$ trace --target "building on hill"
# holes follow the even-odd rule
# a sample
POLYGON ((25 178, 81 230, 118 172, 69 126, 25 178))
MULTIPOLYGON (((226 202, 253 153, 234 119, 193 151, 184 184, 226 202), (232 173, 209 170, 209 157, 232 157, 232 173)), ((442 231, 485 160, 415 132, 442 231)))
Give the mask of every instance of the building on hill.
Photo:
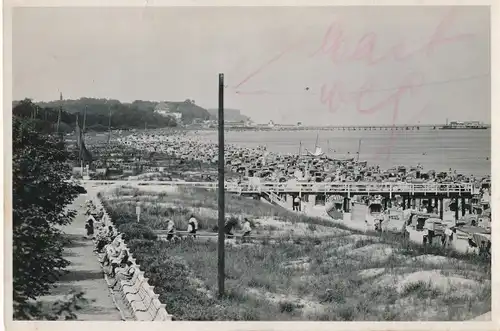
POLYGON ((177 113, 181 115, 173 115, 176 119, 180 117, 183 123, 184 124, 188 124, 193 123, 195 119, 199 119, 202 121, 210 119, 210 115, 207 110, 195 104, 194 100, 188 99, 182 102, 176 102, 166 101, 158 103, 155 108, 155 112, 162 114, 168 115, 177 113))
POLYGON ((177 107, 172 107, 172 105, 165 102, 161 102, 154 108, 154 112, 166 117, 166 116, 173 117, 179 125, 182 121, 182 113, 178 112, 175 111, 177 107))

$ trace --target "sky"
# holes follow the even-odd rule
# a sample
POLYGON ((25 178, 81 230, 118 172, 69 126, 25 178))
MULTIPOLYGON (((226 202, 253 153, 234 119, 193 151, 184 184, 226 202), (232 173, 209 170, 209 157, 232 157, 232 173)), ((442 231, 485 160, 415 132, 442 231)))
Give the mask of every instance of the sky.
POLYGON ((475 120, 490 123, 490 15, 488 7, 345 7, 178 7, 80 8, 74 7, 14 8, 12 23, 13 99, 31 98, 38 102, 58 99, 60 91, 67 100, 81 97, 110 98, 126 102, 135 100, 176 101, 191 99, 204 108, 218 108, 218 73, 224 73, 224 107, 238 109, 258 123, 266 123, 271 120, 278 123, 314 125, 343 125, 443 123, 447 120, 475 120))

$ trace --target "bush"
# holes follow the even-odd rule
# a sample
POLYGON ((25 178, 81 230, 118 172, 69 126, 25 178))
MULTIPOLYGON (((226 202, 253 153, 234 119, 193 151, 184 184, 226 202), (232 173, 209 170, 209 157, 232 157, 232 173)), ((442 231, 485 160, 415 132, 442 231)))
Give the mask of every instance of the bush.
POLYGON ((138 223, 124 223, 119 226, 118 229, 119 232, 123 233, 123 238, 128 241, 134 239, 157 240, 157 235, 148 227, 142 224, 138 223))

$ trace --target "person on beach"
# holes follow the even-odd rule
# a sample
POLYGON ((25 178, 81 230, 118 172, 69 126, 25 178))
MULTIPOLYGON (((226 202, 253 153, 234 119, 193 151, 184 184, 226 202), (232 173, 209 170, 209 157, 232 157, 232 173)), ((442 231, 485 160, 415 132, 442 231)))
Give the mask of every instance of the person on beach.
POLYGON ((294 200, 294 205, 295 211, 301 211, 301 205, 300 207, 301 201, 301 200, 299 196, 296 196, 294 200))
POLYGON ((245 221, 243 225, 242 231, 243 231, 242 240, 245 244, 249 238, 252 230, 251 228, 251 225, 248 219, 246 218, 245 217, 245 221))
POLYGON ((175 224, 172 219, 169 219, 167 223, 167 241, 171 241, 173 239, 175 231, 175 224))
POLYGON ((445 232, 444 235, 446 238, 446 246, 449 247, 453 243, 455 232, 456 234, 456 228, 452 227, 453 228, 446 228, 444 232, 445 232))
POLYGON ((292 209, 293 211, 297 211, 297 205, 296 198, 293 198, 292 205, 292 209))
POLYGON ((192 213, 188 222, 188 231, 196 240, 196 234, 198 227, 198 222, 196 218, 195 218, 193 214, 192 213))

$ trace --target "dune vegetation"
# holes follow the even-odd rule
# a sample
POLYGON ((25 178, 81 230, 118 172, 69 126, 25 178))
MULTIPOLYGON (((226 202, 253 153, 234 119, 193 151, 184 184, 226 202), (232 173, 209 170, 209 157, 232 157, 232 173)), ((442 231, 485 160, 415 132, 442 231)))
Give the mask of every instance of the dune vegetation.
POLYGON ((178 229, 186 230, 188 217, 193 213, 199 219, 200 231, 213 232, 217 222, 217 193, 200 189, 172 189, 158 193, 151 189, 124 187, 101 193, 104 204, 118 228, 125 236, 134 255, 170 313, 178 320, 317 320, 328 321, 395 320, 406 321, 429 320, 468 320, 491 310, 491 266, 489 260, 432 247, 423 247, 406 241, 396 234, 360 233, 324 219, 306 217, 264 202, 233 195, 226 197, 227 216, 240 220, 239 215, 250 218, 255 229, 254 234, 263 238, 249 243, 236 243, 230 240, 226 246, 226 296, 221 299, 217 299, 217 243, 213 240, 182 241, 175 245, 158 239, 155 230, 165 229, 167 219, 173 219, 178 229), (141 223, 136 223, 135 206, 138 201, 141 205, 141 223))

